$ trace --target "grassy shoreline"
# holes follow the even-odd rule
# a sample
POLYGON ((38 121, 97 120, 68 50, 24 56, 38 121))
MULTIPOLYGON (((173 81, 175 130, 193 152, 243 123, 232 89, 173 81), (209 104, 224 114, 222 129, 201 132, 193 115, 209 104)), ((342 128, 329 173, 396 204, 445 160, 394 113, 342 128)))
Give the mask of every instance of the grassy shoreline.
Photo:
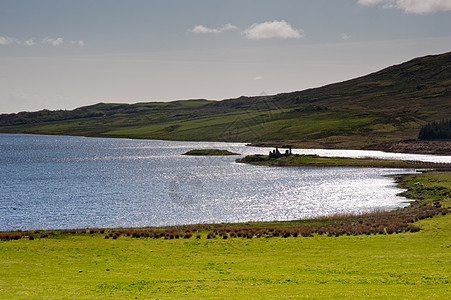
POLYGON ((237 162, 257 165, 274 166, 303 166, 326 167, 370 167, 393 168, 418 169, 419 168, 438 168, 451 169, 451 164, 443 164, 402 160, 391 160, 367 158, 357 158, 335 157, 324 157, 316 155, 306 155, 292 154, 294 155, 284 156, 277 158, 271 158, 267 155, 249 155, 243 158, 237 160, 237 162))

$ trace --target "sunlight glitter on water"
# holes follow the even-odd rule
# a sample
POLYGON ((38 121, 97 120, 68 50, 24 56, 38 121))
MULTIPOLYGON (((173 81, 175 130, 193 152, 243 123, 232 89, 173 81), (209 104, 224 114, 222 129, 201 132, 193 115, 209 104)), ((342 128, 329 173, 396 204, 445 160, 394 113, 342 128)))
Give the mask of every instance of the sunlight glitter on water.
MULTIPOLYGON (((397 174, 412 171, 396 169, 350 168, 273 167, 246 165, 234 163, 237 156, 207 157, 182 156, 186 151, 197 148, 219 148, 243 154, 267 153, 270 149, 249 147, 238 143, 213 143, 157 141, 50 136, 0 134, 0 230, 102 227, 152 226, 200 223, 299 219, 340 213, 361 212, 405 206, 406 199, 396 196, 401 190, 396 188, 392 179, 381 175, 397 174)), ((314 150, 296 150, 310 153, 314 150)), ((325 149, 325 153, 337 153, 325 149)))

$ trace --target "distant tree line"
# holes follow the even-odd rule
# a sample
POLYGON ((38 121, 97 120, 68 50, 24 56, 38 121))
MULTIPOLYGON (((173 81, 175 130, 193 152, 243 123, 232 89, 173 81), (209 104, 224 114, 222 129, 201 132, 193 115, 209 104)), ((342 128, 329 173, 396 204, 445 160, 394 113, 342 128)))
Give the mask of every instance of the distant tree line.
POLYGON ((33 112, 23 112, 7 114, 0 114, 0 126, 6 126, 30 124, 55 121, 100 117, 110 116, 117 114, 122 114, 140 112, 152 109, 145 107, 139 107, 135 105, 119 104, 109 104, 99 103, 99 104, 77 108, 73 110, 50 110, 46 109, 33 112))
POLYGON ((419 139, 423 140, 444 139, 451 139, 451 119, 449 120, 433 121, 421 127, 419 135, 419 139))

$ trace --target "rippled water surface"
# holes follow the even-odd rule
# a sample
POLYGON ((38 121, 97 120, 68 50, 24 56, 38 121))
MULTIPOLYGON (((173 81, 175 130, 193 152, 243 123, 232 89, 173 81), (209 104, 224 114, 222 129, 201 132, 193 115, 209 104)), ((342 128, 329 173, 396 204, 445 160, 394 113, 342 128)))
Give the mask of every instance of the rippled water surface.
MULTIPOLYGON (((402 173, 407 171, 398 169, 279 167, 255 166, 235 163, 236 156, 210 157, 196 157, 180 155, 193 148, 215 148, 228 149, 242 154, 267 153, 268 149, 247 147, 243 144, 227 143, 207 143, 49 136, 0 134, 0 230, 76 228, 91 227, 124 227, 260 220, 281 220, 311 217, 346 212, 357 212, 393 208, 406 205, 406 199, 395 196, 400 190, 395 188, 393 180, 382 175, 402 173)), ((312 150, 295 150, 299 153, 312 150)))

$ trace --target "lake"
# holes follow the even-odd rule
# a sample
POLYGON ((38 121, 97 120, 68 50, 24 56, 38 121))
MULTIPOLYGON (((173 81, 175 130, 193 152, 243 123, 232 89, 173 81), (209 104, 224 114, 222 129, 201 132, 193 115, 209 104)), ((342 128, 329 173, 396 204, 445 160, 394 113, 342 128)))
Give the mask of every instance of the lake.
MULTIPOLYGON (((117 139, 11 134, 0 134, 0 230, 53 229, 99 227, 129 227, 208 223, 282 220, 308 218, 348 212, 363 212, 407 206, 407 199, 395 195, 402 191, 396 188, 393 179, 381 175, 405 173, 412 170, 339 167, 328 168, 255 166, 235 163, 236 156, 206 157, 182 156, 186 151, 198 148, 222 148, 245 155, 257 153, 266 154, 270 148, 248 147, 241 143, 187 142, 117 139)), ((403 154, 391 154, 375 151, 353 151, 309 150, 295 149, 294 153, 316 153, 321 155, 362 157, 370 156, 407 157, 403 154)), ((411 159, 433 161, 451 161, 450 157, 426 155, 406 156, 411 159)))

